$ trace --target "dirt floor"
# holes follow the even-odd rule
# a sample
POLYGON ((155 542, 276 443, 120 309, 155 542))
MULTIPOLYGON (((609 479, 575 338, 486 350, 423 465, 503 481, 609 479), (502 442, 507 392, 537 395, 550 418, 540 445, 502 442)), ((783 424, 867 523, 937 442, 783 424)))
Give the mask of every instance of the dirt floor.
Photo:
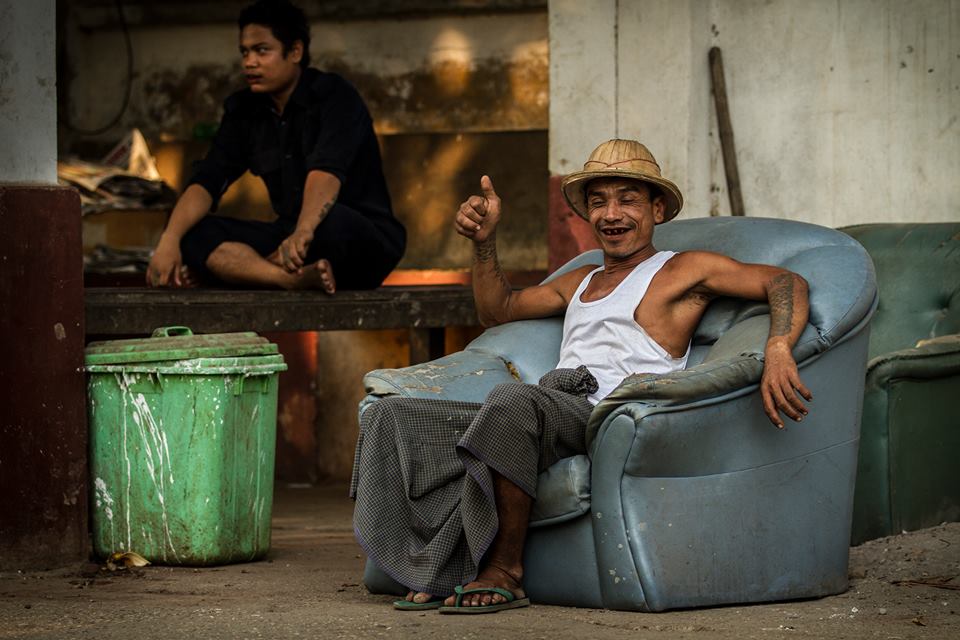
POLYGON ((648 614, 534 605, 528 608, 481 616, 443 616, 435 612, 399 612, 390 608, 391 597, 369 595, 360 583, 363 560, 349 525, 352 505, 343 486, 279 489, 274 510, 273 548, 265 562, 199 569, 154 566, 114 571, 93 563, 54 571, 36 572, 25 566, 21 572, 0 573, 0 638, 476 638, 560 639, 651 638, 883 638, 960 638, 960 522, 871 542, 851 550, 851 588, 844 594, 815 600, 648 614))

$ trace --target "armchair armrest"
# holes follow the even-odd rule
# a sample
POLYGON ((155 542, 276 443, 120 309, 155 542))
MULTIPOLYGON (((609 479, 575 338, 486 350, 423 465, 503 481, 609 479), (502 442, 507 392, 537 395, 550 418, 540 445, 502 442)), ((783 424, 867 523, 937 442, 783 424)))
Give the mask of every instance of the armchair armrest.
POLYGON ((482 402, 496 384, 517 381, 517 376, 504 359, 496 355, 474 350, 465 350, 425 363, 398 369, 377 369, 363 376, 365 389, 369 396, 380 397, 392 395, 400 395, 408 397, 482 402))
POLYGON ((772 427, 764 412, 758 386, 763 367, 758 354, 746 354, 708 361, 702 365, 661 378, 680 382, 666 382, 670 389, 668 398, 663 396, 666 386, 653 381, 652 391, 623 398, 604 416, 605 407, 597 406, 598 415, 588 424, 589 452, 594 461, 609 455, 605 450, 611 446, 624 447, 623 440, 609 437, 618 425, 629 432, 627 452, 616 452, 624 459, 623 473, 637 477, 695 477, 736 472, 800 460, 826 452, 843 450, 855 460, 859 431, 868 334, 864 325, 856 334, 834 345, 830 350, 799 362, 800 374, 814 395, 809 414, 799 423, 788 422, 783 430, 772 427))
POLYGON ((952 334, 921 341, 916 347, 898 350, 875 357, 868 362, 866 384, 868 389, 886 386, 890 380, 898 378, 912 378, 927 379, 960 374, 960 334, 952 334))
POLYGON ((635 374, 628 377, 595 407, 589 419, 586 436, 586 443, 588 450, 604 423, 615 414, 623 413, 625 405, 636 404, 660 407, 683 405, 727 395, 739 390, 745 390, 760 380, 763 367, 762 357, 753 353, 709 361, 694 367, 664 375, 648 374, 635 374))

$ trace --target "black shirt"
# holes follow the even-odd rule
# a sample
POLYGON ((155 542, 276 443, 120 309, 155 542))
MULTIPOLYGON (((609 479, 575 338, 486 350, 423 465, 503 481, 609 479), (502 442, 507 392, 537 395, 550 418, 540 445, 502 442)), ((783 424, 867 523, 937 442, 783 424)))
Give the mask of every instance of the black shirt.
POLYGON ((393 217, 390 199, 383 173, 379 147, 366 105, 354 87, 338 75, 309 68, 303 71, 282 115, 276 113, 269 95, 254 93, 248 89, 234 93, 225 100, 223 118, 206 158, 195 165, 195 171, 188 184, 200 184, 214 199, 212 210, 216 210, 220 198, 227 188, 248 169, 265 181, 274 210, 282 221, 292 229, 299 217, 307 173, 312 170, 323 170, 336 176, 342 184, 336 201, 374 220, 387 218, 392 220, 385 228, 401 234, 403 230, 393 217))

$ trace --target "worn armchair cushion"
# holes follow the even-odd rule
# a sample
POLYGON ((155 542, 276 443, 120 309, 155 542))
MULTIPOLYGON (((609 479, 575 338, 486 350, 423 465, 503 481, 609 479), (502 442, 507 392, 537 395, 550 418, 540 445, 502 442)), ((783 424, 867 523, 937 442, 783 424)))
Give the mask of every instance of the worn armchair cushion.
POLYGON ((913 347, 921 340, 960 333, 960 223, 904 223, 900 224, 873 224, 849 226, 841 229, 863 245, 874 262, 880 287, 880 303, 871 326, 870 357, 875 358, 887 353, 913 347))
POLYGON ((540 474, 538 479, 537 498, 533 503, 530 519, 530 527, 536 527, 555 525, 578 517, 590 511, 590 461, 586 455, 578 455, 559 460, 540 474))
POLYGON ((476 350, 449 355, 430 362, 397 369, 380 369, 372 371, 363 377, 366 393, 375 398, 390 395, 401 395, 409 397, 482 402, 497 383, 517 382, 517 377, 501 357, 476 350))

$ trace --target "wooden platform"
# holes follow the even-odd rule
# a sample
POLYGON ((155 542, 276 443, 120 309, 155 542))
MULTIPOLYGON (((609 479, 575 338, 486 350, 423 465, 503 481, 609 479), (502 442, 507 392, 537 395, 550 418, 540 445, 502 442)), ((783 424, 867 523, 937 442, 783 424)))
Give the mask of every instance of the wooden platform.
POLYGON ((471 287, 461 285, 435 286, 389 286, 370 291, 341 291, 332 296, 312 291, 197 289, 176 290, 122 287, 97 287, 84 289, 86 334, 92 336, 145 335, 162 326, 187 326, 197 333, 211 333, 245 331, 310 331, 388 329, 410 329, 411 363, 424 362, 443 355, 444 331, 447 326, 478 326, 471 287))

